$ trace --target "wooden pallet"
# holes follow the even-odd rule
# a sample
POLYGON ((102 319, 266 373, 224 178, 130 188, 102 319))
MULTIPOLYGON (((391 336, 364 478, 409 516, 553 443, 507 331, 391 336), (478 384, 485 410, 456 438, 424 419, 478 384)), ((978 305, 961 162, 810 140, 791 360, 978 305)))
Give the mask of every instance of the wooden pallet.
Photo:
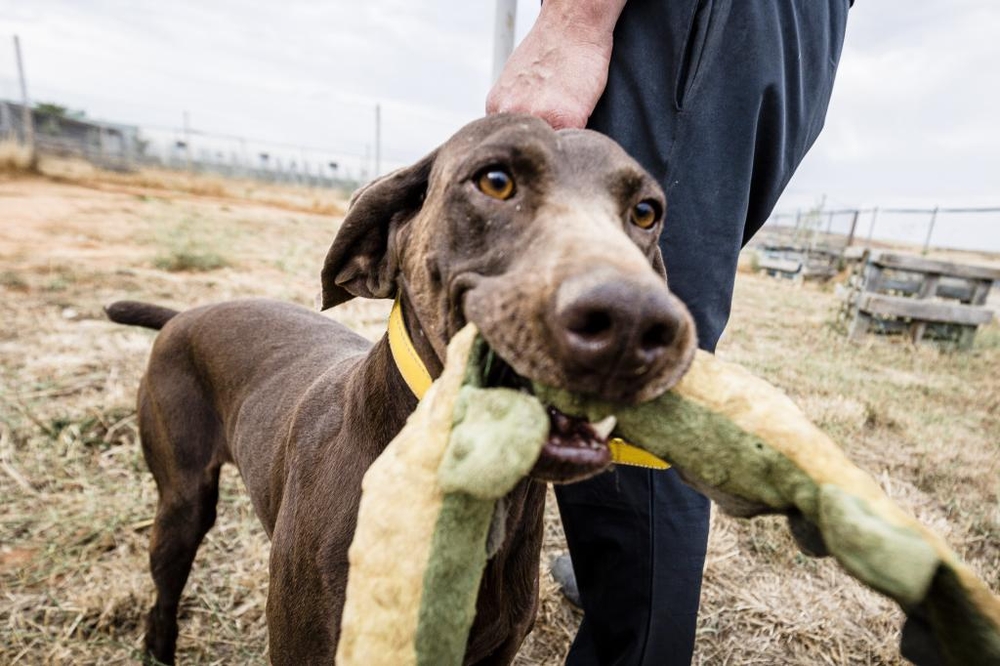
POLYGON ((1000 280, 1000 269, 936 260, 893 252, 870 252, 858 265, 858 270, 851 280, 845 309, 849 322, 849 337, 858 339, 870 331, 908 333, 914 342, 920 342, 925 336, 954 340, 959 348, 970 348, 978 327, 991 322, 993 312, 983 306, 994 282, 1000 280))
POLYGON ((796 280, 828 280, 836 274, 839 263, 839 252, 825 248, 812 248, 801 246, 770 244, 760 244, 757 248, 757 266, 759 270, 773 277, 781 277, 796 280))

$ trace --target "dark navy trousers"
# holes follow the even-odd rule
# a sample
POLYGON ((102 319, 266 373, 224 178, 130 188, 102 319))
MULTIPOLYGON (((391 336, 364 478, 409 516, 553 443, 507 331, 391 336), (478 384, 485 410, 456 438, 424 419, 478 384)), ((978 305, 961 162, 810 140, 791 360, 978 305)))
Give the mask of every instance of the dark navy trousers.
MULTIPOLYGON (((843 41, 849 0, 629 0, 617 26, 607 89, 590 119, 590 127, 614 138, 659 180, 667 195, 666 225, 660 241, 671 289, 687 304, 696 320, 701 348, 713 351, 729 317, 738 255, 743 244, 759 229, 822 126, 843 41)), ((557 496, 585 611, 583 621, 567 661, 571 666, 687 664, 691 661, 708 533, 709 500, 680 481, 675 472, 620 467, 588 481, 557 488, 557 496)))

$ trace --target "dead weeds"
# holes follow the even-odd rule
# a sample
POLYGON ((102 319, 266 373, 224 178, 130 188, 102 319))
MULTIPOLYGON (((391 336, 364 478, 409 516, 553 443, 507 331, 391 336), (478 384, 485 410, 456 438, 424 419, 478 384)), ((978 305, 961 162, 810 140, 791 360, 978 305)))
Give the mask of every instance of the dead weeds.
MULTIPOLYGON (((105 180, 55 183, 37 178, 0 183, 5 223, 0 231, 0 507, 0 664, 100 664, 133 662, 141 641, 143 614, 153 599, 145 555, 156 493, 138 448, 133 400, 153 334, 105 322, 100 306, 116 299, 139 298, 179 308, 231 298, 266 296, 311 306, 318 288, 318 272, 338 220, 238 196, 226 199, 105 180), (198 247, 223 251, 227 264, 209 272, 171 272, 155 267, 155 257, 164 250, 163 234, 179 229, 198 247)), ((829 327, 836 305, 832 292, 741 274, 732 322, 719 355, 744 364, 786 390, 901 504, 943 535, 995 590, 1000 589, 1000 516, 998 512, 1000 405, 1000 327, 985 329, 968 355, 874 339, 852 345, 829 327)), ((901 615, 891 604, 855 583, 828 560, 812 560, 797 553, 780 519, 735 520, 715 515, 699 622, 696 664, 902 664, 897 648, 901 615)), ((266 663, 267 541, 233 469, 223 475, 218 522, 200 551, 183 600, 179 658, 184 663, 266 663)), ((553 501, 547 513, 540 616, 516 663, 561 664, 580 618, 545 572, 548 559, 566 548, 553 501)), ((371 337, 381 334, 388 304, 357 302, 338 307, 333 315, 371 337)))
POLYGON ((10 139, 0 139, 0 175, 24 175, 36 173, 37 163, 35 154, 29 147, 10 139))

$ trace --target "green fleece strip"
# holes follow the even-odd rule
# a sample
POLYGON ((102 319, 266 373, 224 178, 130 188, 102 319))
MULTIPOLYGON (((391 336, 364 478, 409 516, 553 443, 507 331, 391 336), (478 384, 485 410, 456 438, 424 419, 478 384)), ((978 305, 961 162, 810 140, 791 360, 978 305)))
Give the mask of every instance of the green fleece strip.
POLYGON ((431 554, 424 576, 424 592, 420 608, 416 639, 417 665, 422 666, 458 665, 462 663, 469 634, 475 615, 476 601, 481 577, 486 564, 486 540, 496 500, 480 500, 463 493, 445 495, 432 541, 431 554))
POLYGON ((447 495, 458 492, 467 493, 480 499, 499 499, 512 490, 520 480, 528 475, 538 458, 549 433, 549 421, 545 408, 532 396, 506 388, 486 389, 463 385, 458 394, 454 410, 454 421, 447 446, 438 471, 438 477, 442 491, 447 495))
MULTIPOLYGON (((511 491, 520 480, 526 477, 535 463, 548 436, 549 424, 546 411, 536 399, 524 393, 502 388, 485 389, 465 384, 459 391, 454 407, 454 422, 437 475, 444 497, 434 530, 428 563, 424 574, 423 591, 417 625, 416 646, 417 663, 432 666, 461 664, 473 619, 480 580, 486 564, 487 538, 497 500, 511 491)), ((475 376, 467 376, 467 382, 475 382, 475 376)))

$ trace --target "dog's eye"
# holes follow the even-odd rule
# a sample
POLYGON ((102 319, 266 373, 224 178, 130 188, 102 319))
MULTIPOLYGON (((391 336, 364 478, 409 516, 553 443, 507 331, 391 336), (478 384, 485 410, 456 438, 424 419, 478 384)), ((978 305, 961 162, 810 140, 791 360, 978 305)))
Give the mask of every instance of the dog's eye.
POLYGON ((649 200, 643 200, 634 206, 631 212, 631 222, 642 229, 649 229, 656 223, 659 217, 659 206, 655 201, 649 200))
POLYGON ((476 183, 478 189, 488 196, 498 199, 503 200, 509 199, 514 193, 514 182, 512 177, 505 170, 495 167, 484 170, 477 178, 476 183))

